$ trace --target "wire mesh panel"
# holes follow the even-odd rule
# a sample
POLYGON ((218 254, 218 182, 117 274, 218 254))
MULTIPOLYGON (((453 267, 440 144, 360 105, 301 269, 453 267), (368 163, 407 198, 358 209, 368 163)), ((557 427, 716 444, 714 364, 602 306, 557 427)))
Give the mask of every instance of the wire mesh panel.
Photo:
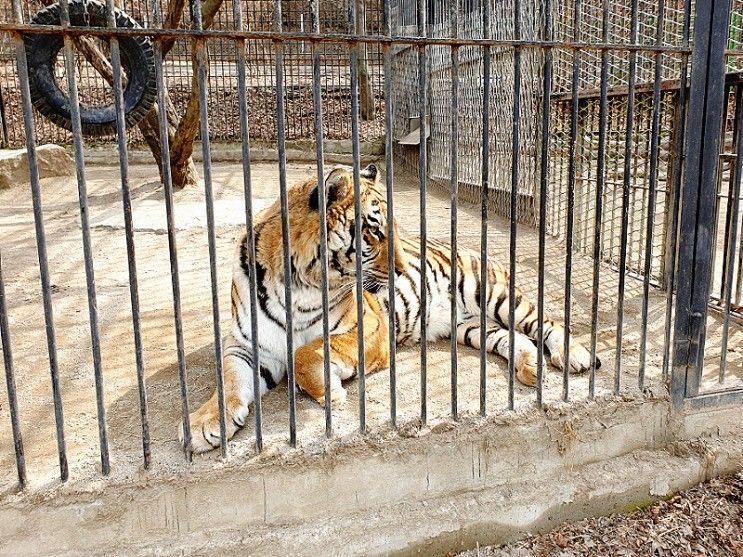
MULTIPOLYGON (((630 156, 630 192, 627 264, 627 270, 642 275, 646 255, 644 238, 647 215, 651 136, 652 92, 637 93, 633 124, 635 141, 630 156)), ((604 196, 604 211, 601 254, 604 260, 618 267, 622 232, 621 225, 624 176, 627 99, 626 95, 615 95, 608 100, 607 153, 608 160, 604 196)), ((577 207, 573 240, 574 250, 589 254, 594 244, 591 227, 595 219, 595 163, 597 156, 599 130, 597 124, 599 98, 584 96, 579 102, 575 195, 577 207)), ((668 214, 671 190, 668 186, 672 173, 675 111, 677 106, 677 92, 665 91, 661 103, 661 132, 656 204, 655 209, 651 277, 654 284, 660 285, 664 276, 667 240, 668 214)), ((557 237, 564 237, 566 224, 565 214, 567 199, 571 104, 570 95, 556 95, 553 99, 553 140, 551 144, 551 178, 548 199, 548 231, 557 237)))
MULTIPOLYGON (((459 173, 462 199, 479 200, 482 132, 482 94, 483 50, 475 47, 462 47, 459 56, 459 81, 462 95, 460 121, 459 173)), ((505 214, 509 211, 510 181, 513 148, 510 135, 497 132, 508 128, 512 120, 514 51, 510 48, 492 48, 490 54, 492 71, 499 79, 494 79, 490 103, 492 139, 490 147, 490 163, 493 169, 491 203, 498 213, 505 214)), ((535 187, 539 173, 538 156, 540 89, 543 52, 535 48, 523 52, 520 63, 523 81, 520 93, 520 157, 524 157, 518 185, 518 221, 535 223, 535 187)), ((441 184, 448 182, 450 170, 448 130, 451 126, 451 112, 448 107, 448 92, 451 88, 451 66, 450 47, 431 47, 428 63, 430 105, 427 112, 430 123, 430 157, 428 171, 433 182, 441 184)), ((393 103, 396 108, 395 134, 401 138, 414 131, 418 124, 415 85, 418 79, 412 64, 415 55, 403 49, 394 54, 399 70, 393 103)), ((493 39, 514 40, 514 3, 497 2, 490 20, 490 35, 493 39)), ((467 2, 459 14, 459 35, 464 38, 483 38, 482 3, 467 2)), ((430 37, 446 37, 451 35, 451 3, 439 0, 428 3, 430 37)), ((521 2, 520 7, 520 35, 525 40, 540 39, 541 19, 540 3, 521 2)), ((412 172, 417 172, 417 153, 414 145, 398 147, 401 160, 412 172)), ((410 9, 403 2, 401 10, 410 9)))

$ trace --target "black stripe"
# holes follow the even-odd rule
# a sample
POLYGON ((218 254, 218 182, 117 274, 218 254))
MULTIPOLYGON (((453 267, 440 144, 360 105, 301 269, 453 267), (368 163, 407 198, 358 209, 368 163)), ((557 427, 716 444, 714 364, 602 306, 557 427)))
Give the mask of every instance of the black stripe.
POLYGON ((501 343, 507 341, 509 336, 505 335, 502 338, 497 341, 494 347, 494 348, 497 353, 501 353, 503 351, 501 347, 500 346, 501 343))
MULTIPOLYGON (((256 259, 255 263, 256 273, 257 297, 259 305, 264 314, 270 318, 274 323, 284 330, 286 329, 285 325, 277 319, 268 311, 267 304, 268 295, 265 283, 266 268, 256 259)), ((249 276, 249 267, 247 264, 247 242, 246 240, 241 243, 241 266, 244 272, 249 276)), ((258 231, 256 229, 255 240, 255 244, 258 245, 259 239, 258 231)))
POLYGON ((238 358, 245 362, 248 366, 253 367, 253 363, 252 358, 250 353, 238 346, 233 346, 224 354, 227 356, 233 356, 238 358))
POLYGON ((499 313, 501 308, 503 304, 508 298, 504 291, 499 294, 498 299, 495 306, 495 313, 494 318, 505 327, 506 327, 505 321, 501 318, 499 313))
POLYGON ((467 346, 473 348, 475 348, 474 347, 469 337, 470 333, 474 330, 479 328, 479 326, 477 325, 471 325, 466 328, 463 339, 463 343, 467 346))
POLYGON ((272 375, 270 371, 261 365, 260 370, 260 375, 264 380, 268 389, 271 390, 276 388, 277 384, 272 375))
POLYGON ((524 301, 530 308, 527 312, 525 316, 518 322, 517 326, 520 326, 527 319, 533 315, 536 309, 528 300, 524 301))
POLYGON ((351 226, 350 230, 351 240, 350 244, 345 253, 346 259, 347 257, 350 261, 351 254, 353 254, 355 250, 355 225, 351 226))
POLYGON ((466 309, 466 303, 464 297, 464 289, 465 273, 463 269, 463 263, 462 259, 458 256, 457 260, 458 272, 458 288, 460 296, 461 302, 466 309))
POLYGON ((476 305, 482 311, 480 300, 481 291, 480 270, 480 260, 477 258, 472 258, 471 263, 472 271, 475 282, 475 290, 474 297, 476 305))

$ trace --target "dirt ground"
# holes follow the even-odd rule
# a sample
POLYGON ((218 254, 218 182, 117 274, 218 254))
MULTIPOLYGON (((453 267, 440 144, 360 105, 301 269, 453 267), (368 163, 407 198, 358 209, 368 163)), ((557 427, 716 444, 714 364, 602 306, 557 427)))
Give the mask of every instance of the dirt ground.
MULTIPOLYGON (((42 189, 60 373, 71 478, 84 480, 99 477, 99 456, 91 349, 76 179, 43 179, 42 189)), ((119 167, 91 166, 87 171, 107 417, 113 477, 131 477, 141 472, 141 437, 125 238, 121 225, 119 167)), ((8 298, 11 338, 30 485, 51 485, 58 481, 55 428, 29 185, 0 192, 0 244, 8 298)), ((135 209, 135 238, 153 465, 162 470, 187 467, 175 434, 181 417, 167 236, 153 223, 153 210, 165 214, 163 195, 153 165, 132 166, 130 176, 135 209)), ((192 412, 210 396, 214 386, 214 354, 207 236, 202 218, 196 225, 183 224, 177 235, 189 395, 192 412)), ((229 286, 234 242, 243 229, 241 165, 214 164, 214 186, 217 203, 217 259, 221 322, 224 329, 230 318, 229 286)), ((596 378, 596 395, 610 394, 614 384, 617 272, 602 265, 597 350, 604 364, 596 378)), ((642 282, 628 278, 621 381, 623 394, 636 394, 642 300, 642 282)), ((450 404, 450 362, 448 340, 430 345, 428 371, 428 407, 430 423, 448 419, 450 404)), ((397 355, 399 423, 416 422, 420 407, 420 360, 418 348, 406 348, 397 355)), ((592 271, 591 258, 575 255, 572 278, 574 331, 581 342, 589 343, 592 271)), ((657 391, 662 367, 665 294, 651 291, 646 386, 657 391)), ((264 397, 264 440, 267 447, 286 447, 288 416, 286 383, 264 397)), ((536 298, 538 234, 532 227, 518 227, 517 281, 529 296, 536 298)), ((462 413, 476 413, 479 407, 479 355, 463 347, 459 352, 459 408, 462 413)), ((564 246, 549 239, 547 245, 546 296, 548 314, 561 316, 564 292, 564 246)), ((0 434, 0 494, 15 489, 15 467, 4 381, 0 389, 0 434)), ((367 424, 371 430, 389 424, 389 374, 383 372, 367 378, 367 424)), ((399 223, 406 233, 418 233, 418 181, 396 174, 395 201, 399 223)), ((302 394, 297 399, 298 447, 305 448, 324 436, 324 411, 302 394)), ((450 225, 449 194, 432 188, 428 200, 429 236, 448 241, 450 225)), ((505 412, 507 404, 507 368, 503 360, 491 356, 489 366, 488 412, 505 412)), ((263 207, 278 195, 278 166, 272 162, 253 165, 254 201, 263 207)), ((480 208, 462 203, 459 208, 459 246, 480 249, 480 208)), ((358 428, 357 383, 350 382, 347 406, 333 410, 334 435, 349 435, 358 428)), ((495 216, 489 230, 490 256, 508 261, 508 222, 495 216)), ((733 325, 728 382, 742 382, 740 327, 733 325)), ((255 454, 252 427, 245 428, 230 445, 231 458, 252 458, 255 454)), ((177 194, 176 214, 190 213, 203 204, 203 187, 177 194)), ((562 375, 550 367, 546 375, 544 401, 554 404, 561 399, 562 375)), ((570 398, 576 400, 588 398, 588 376, 571 376, 570 398)), ((707 353, 713 362, 719 357, 719 325, 712 316, 707 353)), ((517 411, 534 407, 534 389, 516 387, 517 411)), ((313 165, 289 164, 289 183, 315 172, 313 165)), ((219 460, 212 453, 196 460, 219 460)))
POLYGON ((729 477, 716 479, 675 495, 668 500, 658 502, 647 508, 623 515, 587 519, 535 537, 498 547, 489 546, 462 553, 459 557, 592 557, 596 556, 615 557, 667 556, 680 557, 743 557, 743 474, 729 477))

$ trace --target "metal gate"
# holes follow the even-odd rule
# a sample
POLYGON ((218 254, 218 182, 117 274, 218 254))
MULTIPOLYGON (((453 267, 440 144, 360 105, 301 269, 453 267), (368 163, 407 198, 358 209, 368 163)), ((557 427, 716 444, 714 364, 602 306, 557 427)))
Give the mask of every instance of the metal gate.
POLYGON ((739 55, 741 50, 728 49, 731 18, 731 0, 713 0, 696 4, 693 49, 691 55, 691 77, 686 126, 686 144, 684 176, 680 192, 681 213, 678 234, 678 264, 672 378, 672 396, 676 407, 681 407, 686 403, 694 407, 743 402, 743 388, 723 388, 722 384, 726 373, 736 246, 739 242, 740 193, 743 153, 741 105, 743 99, 738 85, 732 100, 734 107, 733 152, 723 156, 730 87, 726 83, 727 58, 739 55), (708 333, 709 307, 716 248, 715 241, 719 236, 724 240, 722 284, 719 300, 723 313, 721 348, 718 376, 721 388, 703 389, 702 382, 708 333), (718 218, 717 188, 722 171, 721 159, 733 161, 728 170, 729 189, 727 217, 723 235, 718 218))

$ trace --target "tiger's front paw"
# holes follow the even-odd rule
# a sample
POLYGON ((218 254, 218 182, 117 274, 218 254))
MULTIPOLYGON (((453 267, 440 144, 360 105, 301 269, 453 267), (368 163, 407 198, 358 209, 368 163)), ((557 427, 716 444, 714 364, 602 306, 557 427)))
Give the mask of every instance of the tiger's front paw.
MULTIPOLYGON (((219 412, 219 406, 215 395, 197 411, 190 414, 190 428, 191 436, 190 445, 193 453, 202 453, 221 447, 219 412)), ((236 432, 245 425, 249 412, 249 407, 228 396, 225 412, 226 440, 232 438, 236 432)), ((178 433, 179 441, 184 444, 183 424, 180 424, 178 433)))

